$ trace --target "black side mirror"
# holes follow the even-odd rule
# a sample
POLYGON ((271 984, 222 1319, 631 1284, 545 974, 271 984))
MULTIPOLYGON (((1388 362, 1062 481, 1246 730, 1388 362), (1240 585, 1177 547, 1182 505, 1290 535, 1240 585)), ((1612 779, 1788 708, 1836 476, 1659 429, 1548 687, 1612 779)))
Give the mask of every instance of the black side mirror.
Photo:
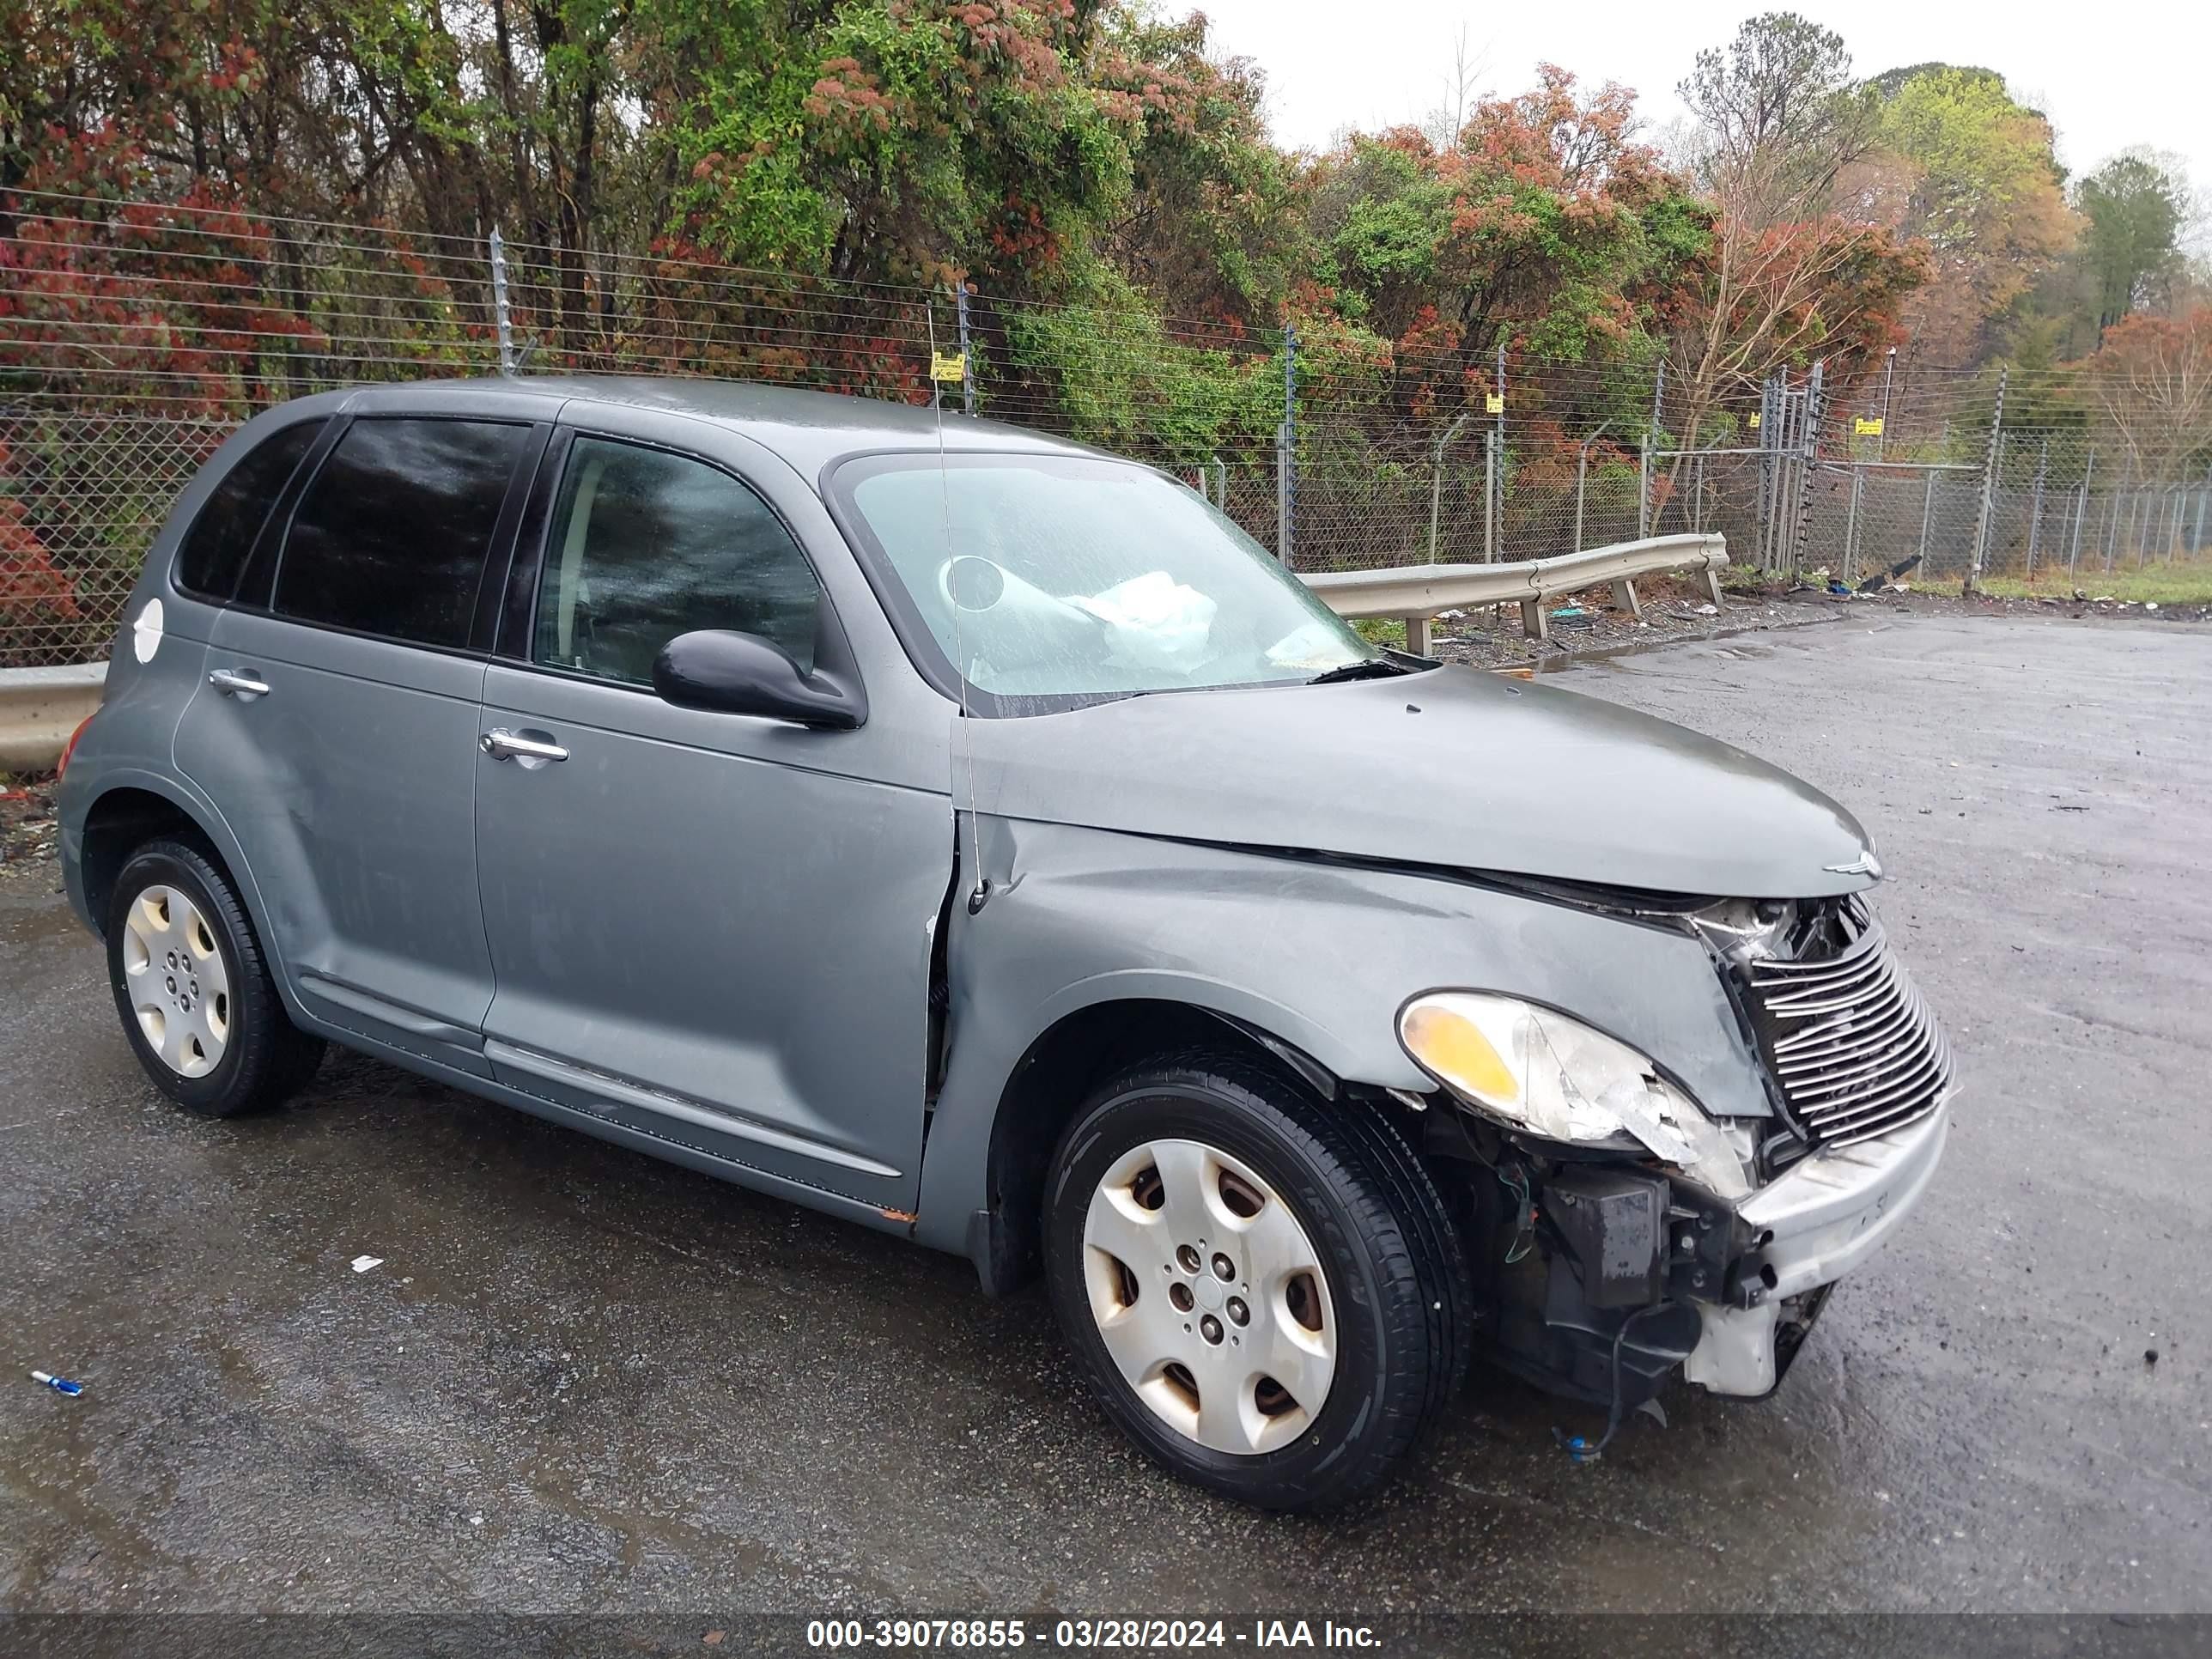
POLYGON ((653 687, 662 699, 676 706, 784 720, 811 726, 851 731, 866 720, 866 700, 857 683, 821 670, 808 674, 781 647, 760 635, 732 630, 704 629, 684 634, 668 641, 656 658, 652 671, 653 687))

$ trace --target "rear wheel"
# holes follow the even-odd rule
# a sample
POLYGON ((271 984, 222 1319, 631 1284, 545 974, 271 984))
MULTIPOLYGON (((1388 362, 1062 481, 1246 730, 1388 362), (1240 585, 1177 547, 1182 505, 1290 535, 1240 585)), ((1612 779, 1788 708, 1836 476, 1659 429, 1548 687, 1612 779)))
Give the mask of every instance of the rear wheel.
POLYGON ((185 1109, 204 1116, 229 1116, 274 1106, 307 1084, 319 1062, 324 1045, 289 1023, 245 909, 227 877, 201 849, 185 842, 164 839, 143 847, 126 862, 116 882, 106 933, 112 986, 125 1034, 152 1081, 185 1109))
POLYGON ((1117 1077, 1091 1098, 1062 1139, 1046 1194, 1047 1272, 1056 1316, 1109 1414, 1143 1448, 1175 1472, 1218 1492, 1268 1509, 1316 1509, 1346 1502, 1375 1487, 1437 1422, 1467 1366, 1474 1304, 1462 1254, 1435 1185, 1397 1129, 1367 1103, 1326 1103, 1241 1056, 1200 1054, 1145 1065, 1117 1077))

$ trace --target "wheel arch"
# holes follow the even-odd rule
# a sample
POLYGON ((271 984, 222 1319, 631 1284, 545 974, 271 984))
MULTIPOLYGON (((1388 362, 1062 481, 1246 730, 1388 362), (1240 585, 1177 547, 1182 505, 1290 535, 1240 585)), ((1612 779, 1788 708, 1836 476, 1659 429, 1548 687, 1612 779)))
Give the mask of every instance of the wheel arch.
POLYGON ((115 882, 135 849, 169 834, 198 843, 234 886, 246 910, 276 983, 289 1006, 289 987, 258 891, 221 817, 210 805, 174 787, 170 780, 134 769, 106 779, 84 807, 82 820, 75 825, 76 854, 65 862, 65 875, 82 919, 103 939, 115 882))
POLYGON ((116 881, 135 850, 154 840, 177 836, 204 846, 229 874, 228 864, 199 817, 172 795, 133 781, 106 787, 87 807, 80 833, 79 877, 86 919, 104 936, 116 881))
POLYGON ((970 1214, 966 1248, 988 1293, 1001 1294, 1034 1278, 1040 1262, 1040 1206, 1054 1150, 1070 1120, 1097 1083, 1148 1055, 1198 1048, 1235 1053, 1277 1074, 1288 1085, 1333 1100, 1346 1086, 1335 1074, 1301 1048, 1243 1016, 1195 1001, 1155 995, 1103 997, 1064 1012, 1033 1039, 1007 1075, 992 1117, 985 1170, 985 1205, 970 1214))

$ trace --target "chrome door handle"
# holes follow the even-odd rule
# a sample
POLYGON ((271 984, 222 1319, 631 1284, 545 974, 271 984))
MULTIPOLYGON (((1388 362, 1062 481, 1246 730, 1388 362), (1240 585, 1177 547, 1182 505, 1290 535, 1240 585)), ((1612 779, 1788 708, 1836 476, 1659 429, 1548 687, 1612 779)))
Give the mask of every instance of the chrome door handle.
POLYGON ((226 669, 210 671, 208 678, 210 684, 224 695, 234 695, 244 702, 268 694, 270 687, 249 671, 226 669))
POLYGON ((482 734, 479 744, 485 754, 501 761, 518 759, 543 763, 564 761, 569 757, 568 750, 558 744, 523 736, 504 727, 495 727, 482 734))

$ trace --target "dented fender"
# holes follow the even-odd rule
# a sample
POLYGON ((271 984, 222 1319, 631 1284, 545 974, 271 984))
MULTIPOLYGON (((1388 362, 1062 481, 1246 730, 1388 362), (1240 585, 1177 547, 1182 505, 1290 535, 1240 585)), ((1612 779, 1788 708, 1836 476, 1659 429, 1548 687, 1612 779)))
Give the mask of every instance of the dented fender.
POLYGON ((988 1207, 993 1128, 1009 1082, 1031 1047, 1067 1016, 1108 1001, 1170 1000, 1225 1017, 1297 1049, 1342 1081, 1424 1091, 1434 1086, 1398 1044, 1395 1015, 1409 995, 1440 987, 1494 990, 1556 1006, 1634 1045, 1714 1114, 1758 1116, 1771 1111, 1756 1058, 1703 944, 1687 934, 1439 876, 1292 860, 1248 849, 984 815, 960 820, 962 875, 948 908, 946 1060, 924 1155, 917 1235, 925 1244, 965 1254, 971 1216, 988 1207), (970 906, 978 875, 989 884, 980 908, 970 906))

